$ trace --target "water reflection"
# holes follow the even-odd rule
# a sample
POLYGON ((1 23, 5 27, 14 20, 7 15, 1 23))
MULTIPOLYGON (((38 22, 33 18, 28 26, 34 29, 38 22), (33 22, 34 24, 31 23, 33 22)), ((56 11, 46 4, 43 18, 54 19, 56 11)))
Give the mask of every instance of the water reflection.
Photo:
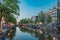
POLYGON ((38 32, 26 29, 21 27, 16 27, 18 28, 14 29, 14 31, 10 33, 11 34, 7 37, 8 39, 9 40, 53 40, 55 36, 56 40, 59 40, 60 39, 60 35, 59 37, 60 33, 56 31, 50 31, 47 29, 48 30, 43 30, 43 34, 41 34, 38 32))
POLYGON ((20 31, 29 33, 30 34, 34 37, 38 37, 38 32, 35 32, 31 30, 25 29, 21 27, 19 27, 20 31))
POLYGON ((19 27, 17 27, 17 28, 12 31, 14 32, 11 32, 9 36, 8 35, 7 40, 38 40, 38 33, 31 31, 32 30, 23 29, 19 27), (28 37, 28 38, 27 39, 27 37, 28 37))
POLYGON ((30 33, 33 37, 37 37, 38 39, 39 40, 53 40, 51 36, 48 31, 48 30, 43 31, 43 34, 38 33, 40 32, 35 32, 31 30, 25 29, 21 27, 19 27, 22 32, 26 32, 30 33))
POLYGON ((9 37, 7 32, 1 32, 0 33, 0 40, 13 40, 13 38, 15 35, 16 29, 12 29, 14 30, 8 33, 10 34, 9 37), (7 36, 6 34, 7 33, 7 36))
POLYGON ((14 36, 16 36, 15 32, 16 34, 16 29, 13 29, 13 30, 8 37, 8 40, 13 40, 14 36))
POLYGON ((51 36, 52 35, 44 34, 39 34, 39 40, 53 40, 51 36))
POLYGON ((54 30, 50 30, 46 29, 47 30, 42 29, 43 33, 44 34, 39 34, 40 36, 39 35, 39 40, 60 40, 59 37, 60 39, 60 33, 58 31, 54 30))

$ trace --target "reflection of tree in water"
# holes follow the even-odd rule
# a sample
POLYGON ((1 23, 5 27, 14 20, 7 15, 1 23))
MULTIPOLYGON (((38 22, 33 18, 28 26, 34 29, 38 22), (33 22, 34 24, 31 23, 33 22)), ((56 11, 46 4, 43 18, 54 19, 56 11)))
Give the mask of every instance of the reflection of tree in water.
POLYGON ((16 32, 16 29, 13 29, 13 30, 8 37, 10 39, 8 40, 13 40, 14 37, 16 32))
POLYGON ((59 37, 58 35, 60 35, 60 32, 59 30, 57 33, 58 39, 59 40, 60 40, 60 36, 59 37))
POLYGON ((40 34, 39 36, 39 40, 45 40, 45 38, 43 34, 40 34))
POLYGON ((30 34, 33 36, 34 37, 38 37, 38 32, 34 32, 30 34))
POLYGON ((29 33, 34 37, 38 37, 38 32, 33 32, 35 31, 30 30, 20 27, 19 26, 20 31, 29 33))
POLYGON ((39 33, 39 40, 53 40, 51 36, 52 35, 47 34, 49 33, 45 34, 45 32, 42 34, 39 33))

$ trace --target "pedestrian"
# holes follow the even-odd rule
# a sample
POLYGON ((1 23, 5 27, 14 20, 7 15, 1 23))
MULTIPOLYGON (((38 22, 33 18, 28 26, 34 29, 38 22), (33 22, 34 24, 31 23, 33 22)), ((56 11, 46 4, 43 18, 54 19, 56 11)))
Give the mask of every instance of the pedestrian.
POLYGON ((7 26, 4 22, 2 25, 3 30, 7 30, 7 26))

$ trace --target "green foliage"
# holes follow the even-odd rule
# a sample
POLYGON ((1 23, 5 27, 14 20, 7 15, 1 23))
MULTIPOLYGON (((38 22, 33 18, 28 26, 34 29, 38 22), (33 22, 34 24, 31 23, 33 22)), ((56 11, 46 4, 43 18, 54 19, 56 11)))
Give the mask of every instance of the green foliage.
POLYGON ((47 22, 48 23, 52 22, 52 17, 49 15, 47 15, 46 23, 47 22))
POLYGON ((19 7, 18 3, 19 5, 19 0, 0 0, 0 12, 1 14, 0 15, 2 15, 6 18, 7 18, 9 23, 10 22, 16 23, 16 17, 15 19, 14 15, 18 15, 19 17, 19 9, 20 11, 19 7), (2 13, 3 13, 4 14, 2 14, 2 13))
POLYGON ((23 19, 19 21, 21 22, 19 23, 23 24, 27 24, 29 22, 25 19, 23 19))
POLYGON ((28 18, 28 20, 27 18, 28 23, 32 23, 32 20, 28 18))
POLYGON ((16 23, 18 21, 16 19, 13 15, 9 14, 5 14, 3 15, 7 20, 7 22, 11 22, 16 23))
POLYGON ((45 15, 43 11, 41 11, 38 15, 38 21, 43 23, 44 25, 45 21, 45 15))
POLYGON ((20 23, 23 24, 27 24, 32 23, 32 20, 30 19, 24 19, 20 20, 20 23))
POLYGON ((57 19, 60 25, 60 10, 57 10, 57 19))
POLYGON ((60 28, 60 9, 57 9, 57 28, 60 28))
POLYGON ((18 2, 19 4, 18 0, 0 0, 0 12, 3 11, 1 12, 8 13, 13 13, 17 15, 19 15, 19 7, 18 2))

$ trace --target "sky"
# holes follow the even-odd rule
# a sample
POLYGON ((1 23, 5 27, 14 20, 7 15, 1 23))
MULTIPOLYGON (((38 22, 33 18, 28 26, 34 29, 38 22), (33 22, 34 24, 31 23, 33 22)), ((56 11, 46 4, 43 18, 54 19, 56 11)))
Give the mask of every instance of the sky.
POLYGON ((38 14, 41 10, 45 12, 45 11, 49 11, 47 10, 54 8, 52 7, 57 6, 57 0, 20 0, 21 4, 20 2, 20 15, 18 20, 20 20, 26 18, 31 18, 33 16, 39 15, 38 14))

